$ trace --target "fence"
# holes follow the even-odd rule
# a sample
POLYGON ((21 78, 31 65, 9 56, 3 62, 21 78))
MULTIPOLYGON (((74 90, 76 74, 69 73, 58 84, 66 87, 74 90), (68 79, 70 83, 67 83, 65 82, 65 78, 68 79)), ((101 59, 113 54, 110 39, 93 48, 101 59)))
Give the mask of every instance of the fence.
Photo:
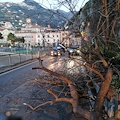
POLYGON ((17 49, 11 48, 13 49, 7 48, 0 48, 0 71, 8 67, 11 67, 18 64, 23 63, 30 60, 36 59, 40 55, 44 54, 44 50, 40 49, 41 48, 36 48, 28 50, 24 49, 17 49))

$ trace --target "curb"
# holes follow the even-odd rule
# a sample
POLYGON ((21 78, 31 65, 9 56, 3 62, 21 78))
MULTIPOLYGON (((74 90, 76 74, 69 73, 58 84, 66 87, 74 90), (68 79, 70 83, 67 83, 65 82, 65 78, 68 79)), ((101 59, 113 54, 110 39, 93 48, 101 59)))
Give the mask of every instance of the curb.
POLYGON ((28 62, 22 63, 21 63, 18 65, 10 68, 6 68, 6 69, 0 72, 0 74, 7 72, 20 67, 33 62, 38 60, 36 59, 28 62))
MULTIPOLYGON (((23 62, 24 63, 19 63, 18 65, 14 65, 13 67, 6 68, 5 70, 1 71, 0 70, 0 74, 7 72, 20 67, 28 64, 33 62, 38 61, 38 58, 35 58, 35 59, 23 62)), ((42 56, 40 57, 43 58, 47 55, 46 54, 42 56)))

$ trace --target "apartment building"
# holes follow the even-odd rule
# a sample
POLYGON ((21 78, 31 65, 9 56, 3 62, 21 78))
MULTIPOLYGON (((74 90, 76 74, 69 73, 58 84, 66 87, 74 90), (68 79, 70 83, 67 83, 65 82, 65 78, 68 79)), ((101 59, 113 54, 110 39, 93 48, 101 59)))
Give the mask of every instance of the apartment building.
POLYGON ((61 43, 65 45, 64 46, 68 47, 69 45, 70 47, 71 42, 70 42, 72 38, 72 36, 70 32, 71 31, 66 31, 68 30, 64 31, 61 31, 61 43))
POLYGON ((0 31, 1 35, 2 33, 3 39, 0 39, 0 43, 10 43, 10 41, 7 41, 7 37, 9 33, 13 33, 14 35, 15 31, 13 30, 12 30, 5 28, 1 28, 0 31))
POLYGON ((26 26, 19 31, 12 31, 6 28, 2 29, 0 29, 0 31, 4 37, 4 41, 3 39, 2 42, 5 41, 3 42, 8 42, 7 39, 8 34, 11 33, 15 34, 16 37, 24 37, 25 41, 24 46, 39 46, 37 45, 44 46, 49 46, 54 47, 58 45, 60 43, 61 43, 68 47, 69 46, 71 42, 70 42, 72 38, 72 36, 69 31, 64 31, 51 28, 49 24, 47 27, 43 27, 36 24, 37 25, 33 25, 31 24, 31 20, 32 19, 28 18, 26 20, 26 26))
POLYGON ((21 31, 14 32, 16 33, 14 34, 18 37, 24 37, 25 41, 25 44, 29 44, 29 46, 38 46, 36 45, 45 46, 54 46, 54 47, 58 45, 61 41, 61 35, 60 31, 56 30, 57 29, 52 29, 49 24, 47 27, 42 27, 36 24, 37 25, 33 25, 31 24, 31 20, 32 19, 28 18, 26 20, 26 27, 21 29, 21 31))

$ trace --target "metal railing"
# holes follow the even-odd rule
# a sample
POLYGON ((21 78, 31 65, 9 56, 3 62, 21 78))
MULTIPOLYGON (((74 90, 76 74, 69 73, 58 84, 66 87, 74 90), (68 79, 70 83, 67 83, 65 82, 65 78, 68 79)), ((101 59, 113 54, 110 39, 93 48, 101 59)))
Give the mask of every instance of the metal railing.
POLYGON ((39 57, 39 56, 44 54, 45 52, 45 51, 39 48, 32 49, 28 50, 24 49, 12 49, 8 48, 4 49, 6 48, 2 49, 4 48, 0 49, 0 71, 8 67, 11 67, 19 64, 22 63, 32 60, 33 60, 39 57))

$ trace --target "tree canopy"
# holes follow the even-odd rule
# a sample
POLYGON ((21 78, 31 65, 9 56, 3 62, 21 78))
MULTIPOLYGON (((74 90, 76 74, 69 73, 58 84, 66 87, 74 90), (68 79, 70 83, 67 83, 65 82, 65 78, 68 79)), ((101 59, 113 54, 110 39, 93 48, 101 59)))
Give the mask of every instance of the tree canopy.
POLYGON ((10 40, 13 45, 15 42, 20 42, 24 43, 25 41, 24 37, 20 38, 21 37, 16 37, 13 33, 9 33, 8 36, 7 40, 9 41, 10 40))
POLYGON ((2 33, 0 33, 0 39, 3 39, 2 33))

